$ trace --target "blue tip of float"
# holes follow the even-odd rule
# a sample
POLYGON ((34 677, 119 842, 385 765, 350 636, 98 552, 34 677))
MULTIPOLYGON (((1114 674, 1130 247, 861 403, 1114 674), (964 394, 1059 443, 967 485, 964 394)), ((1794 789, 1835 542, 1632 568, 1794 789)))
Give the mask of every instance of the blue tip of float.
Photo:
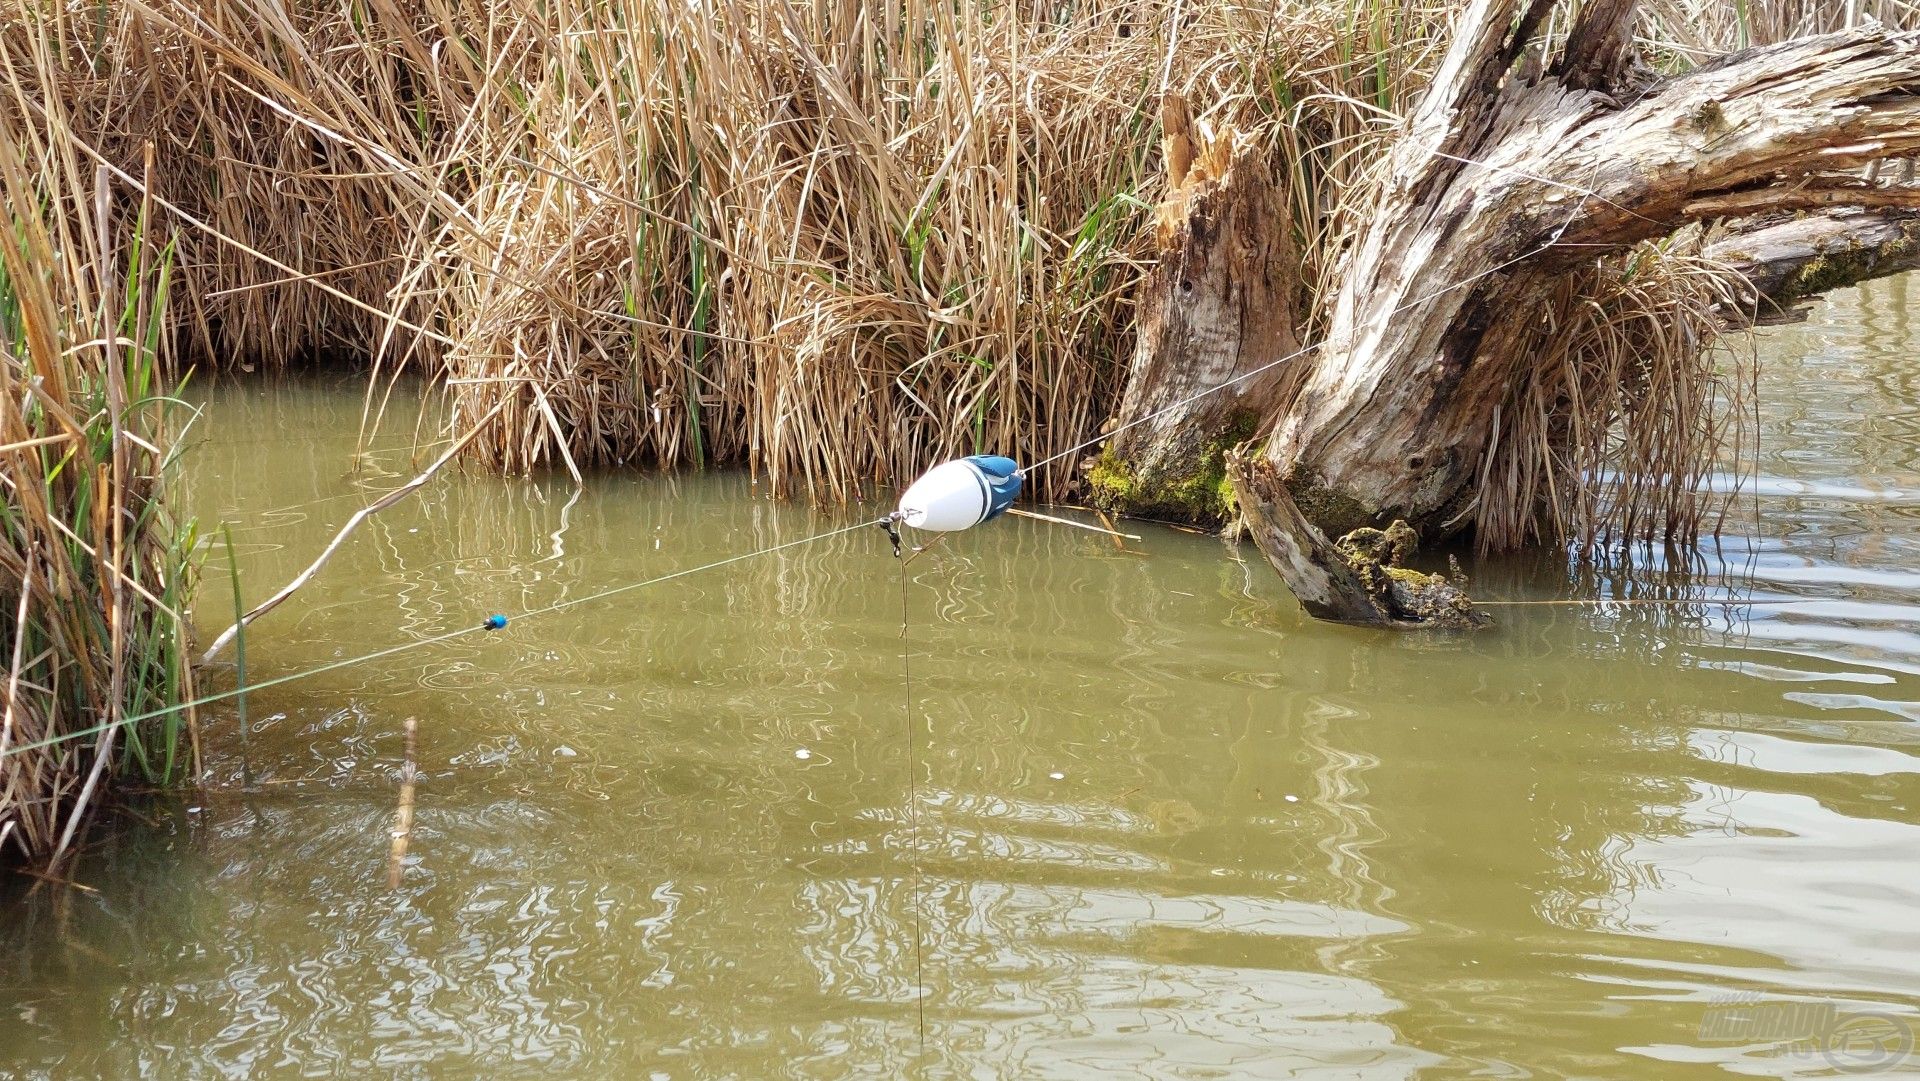
POLYGON ((508 618, 503 614, 494 614, 487 618, 485 625, 488 629, 497 630, 505 628, 508 623, 508 618))

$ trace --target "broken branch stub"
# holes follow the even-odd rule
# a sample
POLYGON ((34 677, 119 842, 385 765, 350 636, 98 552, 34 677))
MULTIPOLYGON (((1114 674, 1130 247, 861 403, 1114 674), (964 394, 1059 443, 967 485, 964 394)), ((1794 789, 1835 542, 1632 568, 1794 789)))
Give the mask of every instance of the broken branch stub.
POLYGON ((1232 509, 1223 471, 1226 449, 1252 436, 1299 376, 1300 364, 1283 364, 1251 376, 1246 373, 1299 350, 1295 321, 1300 262, 1284 194, 1265 158, 1250 141, 1230 131, 1212 136, 1192 131, 1183 101, 1170 93, 1163 114, 1165 159, 1170 188, 1158 212, 1159 261, 1141 285, 1135 353, 1115 425, 1134 424, 1118 434, 1088 473, 1093 498, 1105 509, 1212 523, 1223 521, 1232 509))

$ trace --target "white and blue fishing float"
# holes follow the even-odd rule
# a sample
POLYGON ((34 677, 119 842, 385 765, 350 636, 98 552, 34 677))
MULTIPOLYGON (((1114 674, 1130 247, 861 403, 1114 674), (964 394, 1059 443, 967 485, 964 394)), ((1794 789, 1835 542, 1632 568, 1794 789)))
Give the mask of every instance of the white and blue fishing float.
POLYGON ((936 532, 957 532, 996 518, 1009 509, 1023 488, 1023 477, 1017 462, 1010 458, 996 455, 976 455, 944 462, 922 475, 901 496, 894 518, 914 529, 936 532))

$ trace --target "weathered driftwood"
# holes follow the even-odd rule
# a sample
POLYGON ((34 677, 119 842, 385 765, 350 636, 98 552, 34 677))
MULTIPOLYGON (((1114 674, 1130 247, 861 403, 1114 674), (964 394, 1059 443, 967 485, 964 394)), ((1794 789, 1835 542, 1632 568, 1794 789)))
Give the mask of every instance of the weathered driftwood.
POLYGON ((1169 94, 1163 106, 1163 149, 1170 179, 1158 216, 1159 261, 1143 286, 1137 321, 1138 345, 1116 421, 1137 424, 1117 434, 1089 474, 1094 500, 1105 509, 1216 522, 1229 510, 1230 495, 1224 480, 1224 451, 1254 434, 1274 402, 1284 399, 1298 369, 1287 365, 1247 376, 1271 359, 1297 352, 1295 294, 1299 287, 1299 259, 1282 190, 1265 161, 1229 132, 1211 136, 1192 130, 1184 100, 1169 94))
MULTIPOLYGON (((1864 231, 1907 228, 1886 215, 1848 219, 1834 206, 1910 206, 1915 197, 1862 185, 1856 170, 1871 161, 1920 153, 1920 38, 1867 29, 1749 50, 1659 82, 1636 65, 1631 40, 1635 0, 1587 3, 1557 59, 1531 55, 1553 0, 1471 0, 1462 13, 1451 49, 1390 162, 1394 181, 1343 265, 1326 342, 1312 357, 1296 394, 1273 404, 1279 415, 1262 448, 1264 469, 1242 464, 1228 474, 1263 552, 1315 613, 1348 620, 1371 605, 1330 567, 1325 538, 1405 519, 1429 537, 1443 536, 1465 522, 1505 393, 1525 364, 1529 330, 1555 280, 1571 269, 1689 224, 1772 207, 1812 210, 1830 220, 1824 225, 1760 224, 1745 253, 1770 298, 1830 288, 1814 266, 1864 231)), ((1907 257, 1890 236, 1833 284, 1900 266, 1907 257)))

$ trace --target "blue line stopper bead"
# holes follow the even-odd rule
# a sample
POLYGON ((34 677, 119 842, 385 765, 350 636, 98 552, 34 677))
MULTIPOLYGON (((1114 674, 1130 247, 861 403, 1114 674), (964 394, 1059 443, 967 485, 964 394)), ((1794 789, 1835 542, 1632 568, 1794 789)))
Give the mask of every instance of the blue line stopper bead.
POLYGON ((484 625, 487 629, 494 630, 500 630, 505 628, 508 623, 508 617, 503 614, 494 614, 487 618, 484 625))

